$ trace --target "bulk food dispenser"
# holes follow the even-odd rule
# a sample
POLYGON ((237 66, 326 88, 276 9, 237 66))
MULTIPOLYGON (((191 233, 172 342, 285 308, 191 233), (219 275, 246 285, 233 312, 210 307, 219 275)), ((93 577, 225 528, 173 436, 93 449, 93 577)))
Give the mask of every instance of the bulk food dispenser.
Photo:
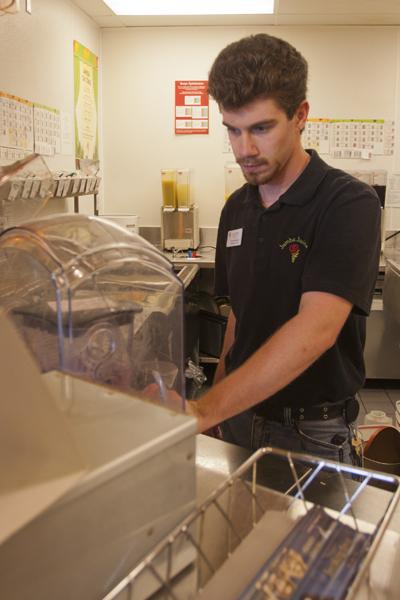
MULTIPOLYGON (((55 406, 86 472, 71 489, 47 509, 0 541, 0 590, 9 599, 27 597, 55 600, 100 598, 120 580, 154 544, 193 508, 195 497, 195 420, 183 413, 184 381, 183 356, 183 287, 166 258, 140 236, 99 218, 80 215, 59 215, 23 224, 5 231, 0 237, 0 306, 36 362, 25 377, 26 389, 23 400, 30 408, 31 390, 40 388, 39 397, 55 406)), ((10 467, 18 473, 18 431, 0 438, 0 452, 10 457, 10 467)), ((11 384, 2 401, 6 416, 13 411, 13 388, 11 384)), ((27 360, 21 353, 19 366, 22 379, 27 360)), ((49 435, 38 423, 37 440, 49 435)), ((22 481, 17 484, 29 495, 30 488, 22 481)))
POLYGON ((190 173, 189 169, 162 169, 161 174, 162 197, 161 220, 161 241, 163 249, 167 250, 180 249, 178 250, 196 249, 199 244, 198 208, 192 203, 190 191, 190 173))

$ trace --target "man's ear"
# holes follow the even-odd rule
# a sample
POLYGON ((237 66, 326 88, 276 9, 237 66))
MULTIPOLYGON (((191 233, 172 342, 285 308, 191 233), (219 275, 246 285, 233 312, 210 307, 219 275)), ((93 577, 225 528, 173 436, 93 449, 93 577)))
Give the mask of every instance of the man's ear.
POLYGON ((300 133, 304 130, 307 120, 309 112, 309 104, 307 100, 303 100, 300 104, 296 110, 294 117, 295 119, 296 124, 299 129, 300 133))

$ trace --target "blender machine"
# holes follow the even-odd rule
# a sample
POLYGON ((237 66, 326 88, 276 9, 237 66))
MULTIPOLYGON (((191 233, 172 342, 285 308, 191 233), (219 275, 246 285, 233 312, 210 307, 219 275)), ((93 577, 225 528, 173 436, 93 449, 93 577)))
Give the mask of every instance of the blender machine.
POLYGON ((2 322, 1 355, 16 349, 11 358, 1 362, 1 376, 5 386, 0 413, 0 463, 2 470, 0 493, 0 596, 8 599, 37 598, 44 600, 83 600, 103 598, 155 544, 193 509, 195 502, 195 420, 183 413, 184 381, 183 356, 183 287, 166 258, 140 236, 99 218, 75 214, 49 217, 6 230, 0 235, 0 318, 2 322))

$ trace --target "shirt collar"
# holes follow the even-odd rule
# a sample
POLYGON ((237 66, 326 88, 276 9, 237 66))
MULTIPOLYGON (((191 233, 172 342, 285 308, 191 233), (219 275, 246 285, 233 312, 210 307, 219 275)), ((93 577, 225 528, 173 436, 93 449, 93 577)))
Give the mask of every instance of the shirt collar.
MULTIPOLYGON (((324 178, 331 167, 321 159, 315 150, 305 150, 310 156, 310 160, 305 168, 299 176, 286 191, 279 198, 276 203, 273 204, 271 208, 277 204, 281 204, 296 205, 300 206, 305 204, 313 197, 316 190, 324 178)), ((246 201, 261 203, 258 186, 248 184, 247 188, 246 201)))
POLYGON ((313 197, 318 187, 331 167, 321 159, 315 150, 306 150, 310 156, 310 160, 306 167, 299 176, 279 199, 281 203, 292 205, 304 205, 313 197))

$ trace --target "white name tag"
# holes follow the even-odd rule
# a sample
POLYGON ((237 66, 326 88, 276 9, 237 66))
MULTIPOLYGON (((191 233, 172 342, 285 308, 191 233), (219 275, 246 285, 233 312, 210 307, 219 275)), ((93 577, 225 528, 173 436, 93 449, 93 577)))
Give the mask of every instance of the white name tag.
POLYGON ((228 247, 240 246, 242 242, 243 228, 242 228, 237 229, 228 231, 228 233, 226 245, 228 247))

